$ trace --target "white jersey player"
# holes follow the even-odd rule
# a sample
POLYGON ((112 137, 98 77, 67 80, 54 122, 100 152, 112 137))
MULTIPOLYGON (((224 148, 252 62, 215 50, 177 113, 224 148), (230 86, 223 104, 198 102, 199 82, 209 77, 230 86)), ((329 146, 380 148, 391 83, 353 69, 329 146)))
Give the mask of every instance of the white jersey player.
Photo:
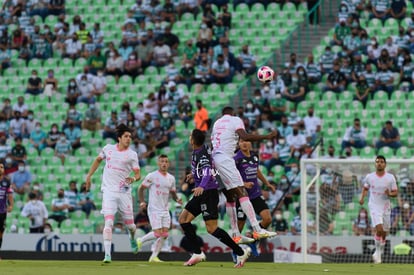
POLYGON ((140 170, 137 153, 129 148, 131 140, 131 135, 132 131, 123 124, 117 126, 116 131, 118 142, 116 145, 106 145, 99 154, 92 164, 86 178, 86 189, 89 190, 91 183, 91 177, 104 159, 105 165, 103 173, 101 189, 103 193, 102 208, 101 212, 104 216, 105 223, 103 233, 104 246, 105 254, 104 263, 111 263, 112 229, 116 212, 119 211, 123 219, 124 224, 128 229, 132 251, 137 254, 138 248, 135 241, 135 235, 136 227, 134 222, 132 196, 131 193, 131 184, 140 179, 140 170), (129 176, 133 172, 135 176, 129 176))
POLYGON ((256 239, 271 237, 276 235, 276 233, 267 231, 261 228, 256 218, 255 212, 244 187, 244 183, 233 158, 239 138, 248 141, 260 141, 266 139, 273 139, 277 137, 277 132, 274 131, 267 135, 258 135, 246 133, 243 121, 238 117, 234 116, 234 109, 228 106, 223 108, 222 113, 222 117, 215 122, 212 131, 211 138, 213 149, 212 154, 213 164, 226 190, 224 192, 227 198, 226 211, 230 218, 233 237, 239 243, 254 241, 244 237, 242 239, 237 224, 237 215, 235 207, 235 199, 237 198, 243 211, 249 220, 254 231, 252 236, 256 239))
POLYGON ((140 207, 144 208, 147 207, 149 220, 153 231, 147 234, 141 238, 137 238, 136 242, 139 250, 141 248, 143 243, 152 240, 157 239, 155 243, 155 247, 150 257, 149 262, 161 262, 158 255, 164 243, 168 236, 168 231, 170 227, 171 221, 168 202, 171 194, 172 198, 177 202, 181 204, 182 203, 181 199, 177 197, 176 188, 176 182, 174 176, 168 173, 169 165, 169 160, 167 155, 160 155, 158 158, 158 170, 150 173, 146 176, 138 190, 138 195, 140 202, 140 207), (145 189, 148 189, 148 206, 145 201, 144 194, 145 189))
POLYGON ((369 193, 369 199, 368 206, 370 211, 372 223, 375 228, 375 237, 374 235, 376 251, 373 255, 373 259, 375 263, 381 263, 381 256, 386 240, 387 233, 389 230, 390 226, 391 204, 390 197, 396 197, 398 194, 398 190, 395 177, 391 174, 385 171, 386 163, 385 157, 381 156, 377 156, 375 161, 376 171, 367 175, 365 179, 362 193, 360 199, 360 204, 363 205, 365 196, 369 193))

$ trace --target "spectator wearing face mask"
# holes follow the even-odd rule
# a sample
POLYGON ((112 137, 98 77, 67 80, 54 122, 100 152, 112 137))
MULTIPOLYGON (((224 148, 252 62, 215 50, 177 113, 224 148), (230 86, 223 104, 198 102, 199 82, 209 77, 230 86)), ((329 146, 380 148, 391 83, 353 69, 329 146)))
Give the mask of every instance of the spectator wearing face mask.
POLYGON ((109 52, 109 56, 106 63, 105 73, 108 75, 111 75, 115 77, 116 84, 117 82, 118 84, 119 77, 122 75, 124 66, 124 61, 122 57, 119 53, 117 49, 114 49, 109 52))
POLYGON ((287 170, 286 175, 288 179, 291 184, 289 191, 292 195, 299 196, 300 194, 300 173, 299 168, 297 163, 292 163, 291 166, 290 171, 288 171, 287 170))
POLYGON ((76 105, 70 105, 66 115, 66 119, 64 124, 62 128, 64 130, 67 128, 70 123, 73 123, 75 126, 80 128, 82 123, 82 113, 76 109, 76 105))
POLYGON ((67 139, 65 134, 63 132, 59 134, 61 135, 60 136, 55 145, 55 149, 54 153, 56 157, 58 157, 61 161, 62 165, 64 165, 66 157, 67 157, 71 154, 72 150, 72 147, 70 143, 67 139))
MULTIPOLYGON (((292 126, 292 127, 297 124, 301 121, 302 121, 302 118, 298 115, 296 111, 296 107, 292 107, 294 108, 290 108, 290 111, 287 116, 288 118, 288 125, 292 126)), ((292 130, 293 132, 293 129, 292 130)))
POLYGON ((46 207, 42 201, 38 200, 35 193, 31 192, 30 194, 29 192, 29 200, 24 206, 22 210, 20 215, 23 217, 26 217, 30 219, 30 233, 43 233, 44 231, 44 225, 46 221, 48 218, 48 212, 46 207))
POLYGON ((283 216, 282 212, 280 209, 276 209, 278 210, 275 210, 272 221, 272 227, 273 231, 278 233, 278 235, 287 235, 289 230, 288 224, 286 220, 283 216))
POLYGON ((46 146, 46 140, 47 136, 45 132, 41 129, 41 126, 40 122, 37 122, 34 131, 31 131, 29 143, 30 141, 30 146, 36 149, 36 151, 37 149, 39 156, 41 152, 46 146))
POLYGON ((170 111, 168 107, 163 107, 161 111, 161 118, 159 119, 161 128, 164 130, 164 135, 165 133, 168 137, 168 140, 170 140, 174 139, 177 135, 175 129, 175 123, 173 119, 170 114, 170 111))
POLYGON ((18 171, 18 162, 13 160, 13 158, 11 154, 8 154, 5 159, 4 166, 4 174, 7 176, 9 176, 15 172, 18 171))
POLYGON ((73 150, 77 149, 77 148, 81 147, 81 131, 79 127, 76 127, 74 122, 70 122, 68 126, 69 127, 64 130, 64 133, 66 136, 71 145, 73 150))
POLYGON ((19 161, 18 164, 18 171, 12 174, 11 179, 12 187, 14 192, 19 195, 23 198, 25 194, 29 192, 31 183, 32 181, 32 174, 27 170, 26 169, 25 164, 23 161, 19 161))
POLYGON ((371 230, 372 230, 370 225, 368 213, 366 209, 365 208, 361 208, 358 213, 358 214, 357 218, 353 221, 353 227, 352 225, 353 234, 356 236, 370 236, 371 234, 371 230))
POLYGON ((293 133, 293 129, 288 123, 288 117, 284 115, 280 118, 281 125, 280 123, 280 125, 277 129, 280 134, 281 137, 285 138, 289 136, 293 133))
POLYGON ((186 85, 188 89, 188 91, 191 91, 191 88, 193 84, 195 81, 195 69, 191 61, 189 60, 187 60, 184 64, 184 65, 180 70, 178 77, 178 82, 186 85))
POLYGON ((178 108, 179 118, 184 122, 186 129, 188 126, 189 121, 193 120, 193 112, 192 114, 193 107, 189 99, 188 95, 185 95, 181 101, 180 102, 178 108))
POLYGON ((269 171, 276 165, 281 165, 283 166, 288 159, 290 155, 290 150, 289 145, 286 144, 286 139, 283 137, 279 137, 277 144, 274 146, 271 158, 270 158, 266 160, 262 161, 262 163, 267 169, 269 171))
POLYGON ((53 125, 52 123, 50 130, 47 135, 46 141, 47 147, 53 148, 54 149, 56 144, 60 137, 61 133, 59 130, 58 126, 55 122, 53 125))
POLYGON ((67 89, 65 101, 66 102, 70 105, 75 105, 77 102, 78 98, 80 95, 79 89, 78 89, 76 81, 73 77, 72 79, 70 79, 68 84, 67 89))
POLYGON ((95 97, 96 92, 95 88, 92 83, 89 83, 86 75, 83 75, 80 80, 79 84, 78 85, 77 84, 80 95, 77 99, 77 103, 84 102, 82 103, 88 104, 95 103, 96 98, 95 97))
POLYGON ((249 99, 246 104, 244 109, 243 116, 243 117, 248 119, 250 123, 250 125, 257 129, 259 125, 261 111, 252 103, 254 102, 250 99, 249 99))
POLYGON ((103 69, 98 69, 97 72, 97 76, 93 78, 93 83, 92 83, 94 87, 95 95, 99 98, 102 94, 106 93, 107 86, 107 82, 103 69))
POLYGON ((292 134, 286 137, 286 140, 288 144, 291 148, 293 150, 299 150, 303 149, 306 143, 306 138, 303 134, 299 133, 299 129, 297 125, 294 125, 292 130, 292 134))
POLYGON ((353 147, 359 149, 361 149, 367 146, 366 137, 367 139, 367 130, 363 127, 362 126, 359 118, 355 118, 353 126, 348 127, 343 138, 342 144, 341 146, 342 150, 343 150, 348 147, 353 147))
POLYGON ((311 144, 314 144, 320 135, 322 125, 321 120, 318 116, 314 115, 314 109, 315 108, 312 107, 308 108, 308 114, 303 119, 304 125, 307 133, 310 135, 311 139, 311 144))
POLYGON ((60 227, 61 223, 66 219, 68 218, 68 213, 70 206, 68 199, 64 197, 64 189, 60 188, 57 194, 57 198, 52 199, 51 209, 52 207, 52 214, 48 217, 58 222, 58 227, 60 227))
POLYGON ((28 94, 37 95, 43 92, 42 80, 38 75, 37 71, 36 70, 32 70, 32 74, 30 78, 28 79, 27 84, 26 93, 28 94))
POLYGON ((101 112, 97 107, 95 104, 90 104, 88 109, 85 112, 83 121, 82 125, 82 129, 86 129, 90 131, 96 131, 100 129, 101 129, 101 112))
POLYGON ((284 167, 285 165, 285 171, 290 171, 291 168, 295 163, 297 167, 299 166, 301 154, 299 150, 292 150, 290 153, 289 157, 285 162, 284 167))

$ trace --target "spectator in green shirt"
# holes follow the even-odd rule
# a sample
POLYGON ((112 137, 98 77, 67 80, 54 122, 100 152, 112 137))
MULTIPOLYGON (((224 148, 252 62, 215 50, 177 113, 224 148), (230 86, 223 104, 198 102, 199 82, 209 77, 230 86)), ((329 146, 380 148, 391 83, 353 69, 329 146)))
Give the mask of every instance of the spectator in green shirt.
POLYGON ((100 48, 96 48, 93 55, 92 54, 88 60, 88 64, 90 73, 96 75, 98 70, 105 70, 106 64, 106 60, 105 56, 101 55, 101 50, 100 48))

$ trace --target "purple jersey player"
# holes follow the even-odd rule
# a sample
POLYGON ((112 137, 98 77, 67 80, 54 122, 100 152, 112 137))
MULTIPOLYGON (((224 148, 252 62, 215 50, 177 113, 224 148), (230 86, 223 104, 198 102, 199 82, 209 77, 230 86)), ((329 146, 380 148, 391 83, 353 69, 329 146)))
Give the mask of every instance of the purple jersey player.
POLYGON ((5 228, 7 213, 12 211, 14 202, 13 197, 13 192, 11 187, 11 183, 9 179, 5 177, 4 172, 4 164, 0 162, 0 249, 2 245, 3 235, 5 228))

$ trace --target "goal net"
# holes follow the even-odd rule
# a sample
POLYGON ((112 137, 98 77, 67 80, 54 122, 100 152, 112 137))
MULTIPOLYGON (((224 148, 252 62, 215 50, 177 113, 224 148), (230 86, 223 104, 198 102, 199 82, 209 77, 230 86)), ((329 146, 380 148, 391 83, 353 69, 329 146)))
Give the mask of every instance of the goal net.
MULTIPOLYGON (((369 173, 375 171, 375 157, 368 159, 328 159, 324 158, 306 159, 300 159, 301 180, 300 211, 302 233, 300 239, 302 250, 303 262, 309 262, 308 257, 313 254, 322 255, 324 262, 357 262, 364 263, 372 262, 372 255, 375 250, 375 244, 368 204, 368 197, 365 198, 365 203, 360 205, 359 200, 365 176, 369 173)), ((404 242, 414 248, 414 159, 387 159, 387 165, 386 170, 396 177, 399 190, 398 198, 392 198, 391 225, 382 257, 382 262, 395 263, 413 263, 413 256, 401 256, 401 251, 396 253, 394 248, 404 242)))

